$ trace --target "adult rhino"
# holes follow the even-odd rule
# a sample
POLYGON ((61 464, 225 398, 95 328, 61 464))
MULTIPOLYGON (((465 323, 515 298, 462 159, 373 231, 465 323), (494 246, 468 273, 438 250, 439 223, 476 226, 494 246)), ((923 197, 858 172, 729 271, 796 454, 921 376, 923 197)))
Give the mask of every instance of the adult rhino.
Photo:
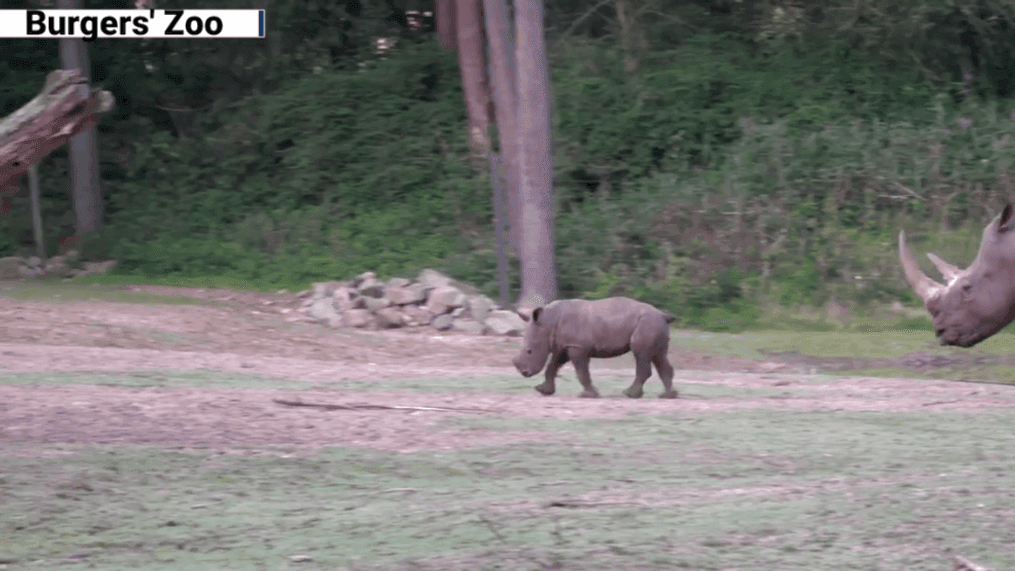
POLYGON ((904 230, 899 233, 900 258, 907 282, 921 299, 932 317, 938 340, 943 345, 970 347, 990 337, 1015 319, 1015 231, 1015 211, 1009 202, 997 217, 985 227, 977 258, 964 270, 950 264, 931 253, 926 254, 947 281, 942 285, 924 274, 906 245, 904 230))
POLYGON ((528 322, 521 350, 512 362, 520 373, 527 378, 536 374, 546 366, 545 381, 533 388, 545 396, 555 394, 555 380, 558 369, 570 360, 574 365, 579 380, 584 390, 579 397, 596 398, 600 395, 592 383, 589 370, 590 358, 610 358, 633 352, 636 362, 636 374, 634 382, 622 392, 630 398, 640 398, 643 394, 642 386, 650 376, 653 363, 665 388, 659 398, 677 398, 678 394, 672 385, 673 369, 667 358, 669 338, 669 324, 675 319, 650 305, 624 297, 614 297, 593 301, 573 299, 555 301, 544 306, 519 311, 519 315, 528 322))

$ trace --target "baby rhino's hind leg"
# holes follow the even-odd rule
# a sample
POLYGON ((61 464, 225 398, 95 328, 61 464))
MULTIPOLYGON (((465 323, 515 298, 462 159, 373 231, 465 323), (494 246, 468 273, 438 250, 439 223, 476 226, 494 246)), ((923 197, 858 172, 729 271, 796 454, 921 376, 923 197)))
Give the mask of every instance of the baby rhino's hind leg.
POLYGON ((627 388, 623 390, 623 395, 635 399, 643 397, 643 385, 651 375, 651 363, 650 356, 641 352, 635 353, 636 365, 636 375, 632 384, 627 388))
POLYGON ((678 391, 674 389, 672 381, 674 374, 674 370, 667 357, 667 352, 665 348, 661 351, 657 352, 653 359, 653 362, 664 386, 664 392, 659 395, 659 398, 670 398, 668 399, 678 398, 678 391))

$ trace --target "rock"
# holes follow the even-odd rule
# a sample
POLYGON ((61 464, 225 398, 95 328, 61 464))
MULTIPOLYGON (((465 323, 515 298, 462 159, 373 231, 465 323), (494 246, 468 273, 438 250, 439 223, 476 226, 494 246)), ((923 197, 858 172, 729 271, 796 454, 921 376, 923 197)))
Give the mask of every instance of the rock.
POLYGON ((388 288, 398 288, 407 286, 411 284, 411 281, 407 279, 398 277, 395 277, 388 280, 387 285, 388 288))
POLYGON ((372 280, 376 278, 376 273, 368 271, 361 274, 354 279, 352 284, 354 288, 358 288, 364 281, 368 280, 372 280))
POLYGON ((22 265, 18 269, 21 278, 33 278, 41 276, 43 273, 43 269, 38 267, 34 268, 22 265))
POLYGON ((765 373, 770 373, 783 368, 787 366, 786 363, 776 362, 763 362, 757 366, 759 370, 765 373))
POLYGON ((372 322, 372 317, 369 311, 365 309, 351 309, 342 312, 341 315, 344 322, 347 327, 355 327, 360 328, 368 326, 372 322))
POLYGON ((31 256, 25 260, 25 264, 31 268, 41 268, 42 264, 42 260, 36 256, 31 256))
POLYGON ((395 307, 384 307, 375 312, 378 327, 385 328, 402 327, 405 323, 405 315, 395 307))
POLYGON ((362 280, 360 284, 356 288, 359 295, 374 298, 379 298, 383 296, 384 290, 383 284, 379 281, 372 277, 370 277, 362 280))
POLYGON ((335 289, 332 295, 335 301, 335 305, 339 311, 343 311, 355 308, 355 295, 352 290, 345 286, 342 286, 335 289))
POLYGON ((21 269, 23 260, 19 257, 14 256, 10 257, 0 258, 0 279, 16 279, 22 277, 21 269))
POLYGON ((389 285, 384 294, 387 299, 389 299, 393 305, 404 305, 422 302, 426 299, 426 294, 424 288, 419 284, 414 284, 403 286, 393 286, 389 285))
POLYGON ((433 319, 433 315, 425 308, 413 305, 407 305, 402 308, 403 313, 408 317, 409 324, 422 325, 429 325, 433 319))
POLYGON ((453 282, 451 278, 434 270, 428 269, 423 269, 417 279, 417 280, 423 287, 427 289, 445 286, 449 286, 453 282))
POLYGON ((428 297, 426 306, 433 314, 437 315, 445 313, 454 308, 462 306, 465 301, 465 295, 455 287, 449 286, 439 286, 430 291, 428 297))
POLYGON ((452 316, 457 318, 458 317, 462 317, 464 313, 465 313, 467 308, 463 306, 462 307, 458 307, 452 310, 451 313, 452 316))
POLYGON ((467 297, 466 305, 469 309, 470 314, 472 318, 479 322, 485 321, 495 304, 489 297, 482 295, 475 295, 467 297))
POLYGON ((484 323, 491 331, 498 335, 519 336, 525 331, 525 323, 520 316, 511 311, 501 310, 495 310, 490 312, 484 323))
POLYGON ((335 307, 333 298, 329 297, 317 300, 310 306, 309 313, 310 316, 318 320, 332 320, 339 315, 335 307))
POLYGON ((366 309, 372 312, 376 312, 391 305, 391 302, 386 298, 363 297, 366 309))
POLYGON ((471 319, 456 319, 452 324, 452 328, 453 330, 475 335, 482 335, 485 331, 486 327, 481 323, 471 319))
POLYGON ((86 262, 84 263, 82 271, 87 275, 100 275, 108 272, 117 266, 117 260, 104 260, 106 261, 86 262))
POLYGON ((67 263, 65 256, 52 256, 46 263, 43 275, 47 277, 66 277, 71 275, 71 269, 67 263))
POLYGON ((313 299, 318 300, 330 296, 334 288, 331 284, 331 282, 316 282, 312 284, 313 294, 313 299))
POLYGON ((451 315, 443 314, 444 315, 439 315, 433 318, 431 325, 438 330, 445 330, 449 329, 453 325, 454 319, 451 315))

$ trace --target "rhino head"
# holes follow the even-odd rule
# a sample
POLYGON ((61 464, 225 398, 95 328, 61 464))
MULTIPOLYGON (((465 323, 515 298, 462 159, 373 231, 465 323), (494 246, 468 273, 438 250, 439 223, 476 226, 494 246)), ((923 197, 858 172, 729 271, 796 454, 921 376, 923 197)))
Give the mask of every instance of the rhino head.
POLYGON ((921 299, 932 317, 938 340, 943 345, 970 347, 990 337, 1015 319, 1015 231, 1015 211, 1009 202, 997 217, 984 230, 977 258, 964 270, 950 264, 931 253, 926 254, 947 281, 944 285, 930 278, 920 270, 915 258, 906 245, 904 230, 899 233, 900 258, 907 282, 921 299))
POLYGON ((540 372, 545 365, 551 349, 552 335, 556 321, 556 312, 552 310, 548 311, 546 307, 529 307, 517 311, 523 320, 528 322, 520 352, 513 360, 513 364, 522 375, 527 378, 540 372))

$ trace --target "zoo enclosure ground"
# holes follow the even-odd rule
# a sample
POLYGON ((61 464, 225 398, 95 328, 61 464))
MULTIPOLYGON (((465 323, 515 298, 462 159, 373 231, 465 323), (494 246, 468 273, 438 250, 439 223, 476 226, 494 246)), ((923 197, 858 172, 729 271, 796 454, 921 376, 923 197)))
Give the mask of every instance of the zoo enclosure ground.
MULTIPOLYGON (((387 530, 401 503, 390 499, 375 500, 383 514, 354 513, 357 532, 326 527, 312 542, 320 565, 353 565, 324 540, 349 536, 364 541, 365 565, 430 568, 472 568, 495 557, 509 568, 616 568, 673 568, 740 568, 751 557, 789 568, 824 559, 848 569, 872 557, 928 568, 956 548, 1003 564, 1004 522, 1011 520, 1011 489, 997 484, 994 469, 1011 460, 1011 437, 993 430, 1015 404, 1012 387, 897 378, 834 377, 804 372, 811 363, 763 361, 710 355, 674 346, 671 352, 683 398, 675 402, 618 397, 634 370, 625 359, 596 361, 593 376, 606 398, 595 401, 573 398, 578 389, 570 373, 554 398, 539 397, 509 365, 519 340, 442 334, 427 330, 374 332, 335 330, 291 319, 284 296, 154 288, 148 294, 199 296, 202 305, 0 299, 0 455, 16 470, 0 477, 14 506, 46 505, 63 515, 7 518, 6 527, 34 539, 21 548, 0 545, 0 565, 28 565, 30 558, 65 561, 77 555, 114 566, 160 551, 140 539, 117 542, 108 533, 131 534, 83 508, 92 499, 140 518, 132 503, 153 490, 120 471, 111 476, 92 468, 94 450, 108 450, 117 463, 144 457, 146 475, 188 460, 153 458, 144 447, 212 458, 216 474, 227 466, 240 498, 286 478, 306 484, 284 501, 310 512, 318 485, 346 478, 349 486, 328 501, 349 502, 349 492, 406 495, 423 505, 405 526, 387 530), (385 410, 324 411, 279 405, 276 398, 318 403, 457 408, 471 411, 385 410), (91 525, 102 540, 53 543, 65 530, 50 521, 61 520, 78 532, 91 525), (424 531, 463 536, 432 552, 425 538, 407 538, 413 523, 424 531), (264 457, 292 459, 259 475, 241 476, 264 457), (697 544, 674 544, 662 528, 680 523, 697 544), (465 548, 478 532, 496 545, 489 554, 465 548), (651 534, 640 538, 615 527, 630 517, 651 534), (745 514, 765 512, 772 523, 737 527, 745 514), (102 478, 110 478, 130 495, 100 495, 102 478), (318 475, 321 461, 338 472, 307 485, 307 470, 318 475), (379 536, 408 543, 388 551, 375 545, 379 536), (877 508, 894 502, 909 518, 877 508), (327 462, 335 455, 350 454, 342 468, 327 462), (792 521, 815 522, 811 530, 794 529, 792 521), (363 471, 375 474, 375 482, 362 481, 363 471), (702 527, 704 519, 716 519, 718 527, 702 527)), ((206 555, 242 542, 244 524, 232 522, 219 542, 183 541, 206 555)), ((287 526, 275 540, 297 550, 305 524, 280 516, 287 526)), ((199 498, 220 497, 221 487, 180 477, 199 498)), ((196 560, 177 555, 173 561, 145 568, 185 568, 196 560)), ((255 567, 279 554, 266 552, 247 562, 255 567)), ((252 537, 275 537, 264 523, 252 537)), ((145 537, 163 537, 162 531, 143 527, 145 537)), ((172 520, 164 506, 149 509, 172 520)))

